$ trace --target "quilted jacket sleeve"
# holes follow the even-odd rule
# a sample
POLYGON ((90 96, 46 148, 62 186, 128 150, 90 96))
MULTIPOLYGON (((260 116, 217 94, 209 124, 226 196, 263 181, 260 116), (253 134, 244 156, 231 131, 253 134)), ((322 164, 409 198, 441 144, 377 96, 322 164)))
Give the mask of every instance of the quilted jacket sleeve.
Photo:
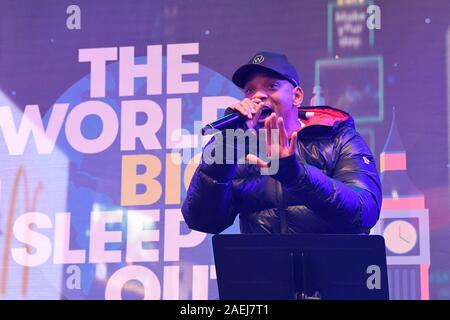
POLYGON ((341 137, 342 142, 337 149, 339 153, 337 162, 334 169, 334 174, 330 177, 314 166, 305 163, 295 155, 280 160, 278 173, 273 177, 282 183, 285 188, 294 188, 304 205, 313 211, 326 212, 340 216, 348 222, 368 231, 376 224, 381 209, 382 197, 381 185, 375 162, 370 150, 364 141, 353 128, 341 137))
MULTIPOLYGON (((215 163, 209 164, 205 160, 205 151, 203 154, 202 161, 197 168, 190 183, 186 196, 181 209, 185 221, 190 228, 197 231, 216 234, 221 232, 233 224, 237 214, 233 204, 233 189, 232 185, 233 179, 236 173, 237 164, 219 164, 215 163)), ((207 146, 214 142, 213 138, 207 146)))

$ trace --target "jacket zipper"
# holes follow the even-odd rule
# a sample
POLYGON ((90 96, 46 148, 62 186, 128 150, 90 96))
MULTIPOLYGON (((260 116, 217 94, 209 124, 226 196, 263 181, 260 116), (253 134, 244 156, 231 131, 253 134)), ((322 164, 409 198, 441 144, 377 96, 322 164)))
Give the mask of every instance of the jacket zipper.
POLYGON ((280 233, 283 234, 287 234, 288 232, 288 228, 286 218, 286 212, 284 202, 284 198, 282 186, 281 182, 277 181, 277 186, 276 191, 278 202, 278 213, 280 220, 280 233))

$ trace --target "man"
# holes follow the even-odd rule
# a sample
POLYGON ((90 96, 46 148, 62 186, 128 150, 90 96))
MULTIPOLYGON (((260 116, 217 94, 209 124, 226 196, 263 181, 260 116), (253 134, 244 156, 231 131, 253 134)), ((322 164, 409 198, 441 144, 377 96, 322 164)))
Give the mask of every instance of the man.
POLYGON ((246 164, 224 164, 201 162, 194 174, 182 207, 183 218, 191 229, 209 233, 220 233, 232 224, 239 214, 241 233, 338 233, 355 234, 368 233, 378 220, 381 206, 381 186, 374 159, 367 145, 356 131, 352 117, 347 113, 331 107, 315 107, 301 108, 303 92, 299 85, 299 78, 297 72, 284 55, 271 52, 262 52, 255 55, 248 64, 242 66, 233 75, 232 81, 243 90, 246 98, 229 109, 247 116, 246 126, 250 129, 260 130, 263 125, 267 133, 267 156, 278 161, 278 171, 272 175, 261 175, 261 169, 270 165, 255 155, 248 155, 246 164), (279 139, 273 141, 274 131, 278 130, 279 139))

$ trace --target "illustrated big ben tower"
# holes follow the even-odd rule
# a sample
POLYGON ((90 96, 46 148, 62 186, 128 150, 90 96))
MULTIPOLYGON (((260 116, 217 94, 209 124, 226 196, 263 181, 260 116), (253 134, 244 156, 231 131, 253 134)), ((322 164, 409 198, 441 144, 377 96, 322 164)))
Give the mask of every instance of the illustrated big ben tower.
POLYGON ((400 138, 396 124, 395 111, 386 144, 380 156, 380 168, 383 196, 383 202, 380 215, 380 219, 371 233, 383 235, 386 245, 386 251, 388 270, 389 288, 390 298, 396 300, 429 299, 429 278, 430 256, 429 225, 429 213, 425 206, 425 199, 423 193, 416 188, 410 179, 407 172, 407 155, 400 138))

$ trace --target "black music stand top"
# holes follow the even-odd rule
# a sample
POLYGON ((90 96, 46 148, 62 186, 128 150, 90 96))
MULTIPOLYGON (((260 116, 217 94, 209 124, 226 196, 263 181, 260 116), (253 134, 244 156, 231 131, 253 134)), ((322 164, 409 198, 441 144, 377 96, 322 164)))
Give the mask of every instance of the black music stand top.
POLYGON ((294 234, 285 235, 243 234, 214 235, 212 239, 220 299, 349 299, 389 299, 385 249, 384 240, 381 236, 369 235, 294 234))

